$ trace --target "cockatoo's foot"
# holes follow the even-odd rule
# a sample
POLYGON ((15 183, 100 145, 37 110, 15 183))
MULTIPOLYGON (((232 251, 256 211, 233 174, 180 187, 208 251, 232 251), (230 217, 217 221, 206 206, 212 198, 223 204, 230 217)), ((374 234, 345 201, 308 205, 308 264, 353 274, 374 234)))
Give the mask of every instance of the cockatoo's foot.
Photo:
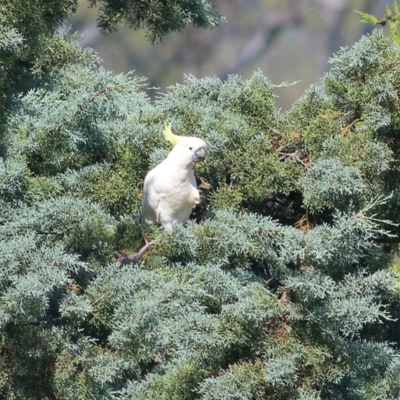
POLYGON ((134 265, 138 263, 144 254, 153 243, 153 241, 148 241, 146 236, 143 233, 142 236, 145 242, 145 245, 136 253, 134 253, 128 256, 126 254, 119 252, 115 251, 114 253, 117 259, 120 263, 121 265, 125 265, 132 264, 134 265))

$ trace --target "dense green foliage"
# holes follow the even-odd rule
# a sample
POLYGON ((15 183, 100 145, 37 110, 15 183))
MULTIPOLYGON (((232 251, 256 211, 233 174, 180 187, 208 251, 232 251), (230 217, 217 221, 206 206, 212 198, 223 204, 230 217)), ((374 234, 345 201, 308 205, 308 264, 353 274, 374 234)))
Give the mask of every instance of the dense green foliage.
POLYGON ((98 25, 104 34, 115 30, 126 22, 134 29, 145 28, 149 38, 153 43, 161 40, 162 37, 172 32, 180 32, 185 28, 192 24, 196 27, 209 28, 215 28, 224 18, 214 8, 213 4, 209 1, 205 0, 127 0, 123 1, 117 0, 88 0, 92 7, 100 3, 100 14, 98 17, 98 25))
POLYGON ((174 86, 154 102, 149 101, 144 81, 132 75, 114 75, 100 67, 97 55, 79 48, 72 39, 58 37, 54 32, 66 12, 73 11, 73 3, 61 0, 28 7, 19 0, 0 7, 0 19, 5 22, 0 31, 0 91, 5 113, 1 126, 0 196, 0 397, 7 399, 339 399, 392 399, 400 397, 399 321, 400 313, 400 287, 390 269, 399 234, 400 215, 399 167, 400 47, 379 31, 340 51, 331 61, 331 71, 322 79, 322 87, 312 87, 283 115, 274 106, 274 86, 259 72, 247 81, 233 75, 226 80, 187 78, 186 84, 174 86), (192 220, 169 233, 143 224, 140 217, 141 186, 146 172, 166 155, 168 148, 161 135, 164 120, 171 120, 174 133, 201 137, 208 142, 207 158, 196 170, 196 175, 212 185, 204 201, 195 211, 192 220), (140 264, 120 266, 113 258, 114 249, 135 252, 142 244, 142 231, 155 242, 140 264), (38 23, 25 24, 27 14, 38 23))

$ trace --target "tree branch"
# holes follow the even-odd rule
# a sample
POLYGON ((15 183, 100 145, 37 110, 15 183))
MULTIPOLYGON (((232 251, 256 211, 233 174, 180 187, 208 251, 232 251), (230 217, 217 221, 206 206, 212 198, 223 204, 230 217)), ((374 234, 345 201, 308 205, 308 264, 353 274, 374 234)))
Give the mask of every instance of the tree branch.
POLYGON ((242 68, 259 57, 279 36, 281 32, 289 26, 298 26, 306 16, 312 11, 318 7, 316 6, 310 6, 309 0, 292 0, 287 9, 283 12, 269 13, 264 20, 264 24, 256 33, 253 37, 244 47, 237 57, 235 62, 228 71, 220 74, 220 76, 224 78, 229 74, 235 74, 242 68))

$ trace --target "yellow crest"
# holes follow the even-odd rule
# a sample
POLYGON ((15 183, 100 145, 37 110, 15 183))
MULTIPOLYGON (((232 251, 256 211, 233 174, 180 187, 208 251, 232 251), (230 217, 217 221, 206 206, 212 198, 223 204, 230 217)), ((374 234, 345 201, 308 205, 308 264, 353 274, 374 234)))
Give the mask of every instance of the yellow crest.
POLYGON ((163 131, 165 139, 172 144, 175 145, 179 142, 179 136, 173 134, 171 130, 171 123, 167 124, 166 122, 164 125, 164 131, 163 131))

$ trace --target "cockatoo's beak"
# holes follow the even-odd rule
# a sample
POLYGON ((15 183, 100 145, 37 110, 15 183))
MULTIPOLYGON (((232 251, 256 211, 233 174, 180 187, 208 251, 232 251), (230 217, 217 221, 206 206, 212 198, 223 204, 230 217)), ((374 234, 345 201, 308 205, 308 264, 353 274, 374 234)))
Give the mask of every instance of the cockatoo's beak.
POLYGON ((204 148, 202 148, 200 149, 194 153, 193 160, 194 162, 198 162, 202 161, 205 157, 206 153, 204 148))

